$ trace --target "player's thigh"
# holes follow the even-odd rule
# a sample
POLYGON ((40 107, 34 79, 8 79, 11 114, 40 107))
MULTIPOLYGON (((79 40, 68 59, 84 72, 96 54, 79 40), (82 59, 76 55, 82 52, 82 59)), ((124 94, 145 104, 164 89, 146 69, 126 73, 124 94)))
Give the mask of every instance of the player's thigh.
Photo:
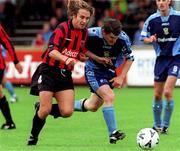
POLYGON ((164 90, 164 86, 165 82, 159 82, 155 81, 154 84, 154 91, 155 99, 157 100, 161 100, 162 99, 162 95, 164 90))
POLYGON ((55 93, 55 97, 58 103, 59 108, 61 113, 66 114, 72 114, 72 113, 74 109, 74 90, 72 89, 68 89, 66 90, 60 91, 55 93))
POLYGON ((113 102, 115 98, 115 95, 113 91, 110 87, 109 85, 102 85, 101 88, 100 86, 96 92, 104 101, 105 102, 109 103, 107 102, 113 102))
POLYGON ((168 76, 168 77, 165 83, 164 90, 167 91, 172 92, 177 80, 177 77, 175 76, 170 76, 172 75, 168 76))

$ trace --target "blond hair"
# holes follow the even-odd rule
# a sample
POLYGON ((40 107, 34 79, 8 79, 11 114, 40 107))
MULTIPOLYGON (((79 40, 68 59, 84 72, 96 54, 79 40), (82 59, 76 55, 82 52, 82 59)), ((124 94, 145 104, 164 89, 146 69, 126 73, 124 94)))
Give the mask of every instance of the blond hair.
POLYGON ((77 14, 79 10, 80 9, 84 9, 88 11, 89 11, 91 16, 94 14, 94 8, 92 7, 86 2, 82 0, 68 0, 67 9, 69 10, 67 12, 69 16, 77 15, 77 14))

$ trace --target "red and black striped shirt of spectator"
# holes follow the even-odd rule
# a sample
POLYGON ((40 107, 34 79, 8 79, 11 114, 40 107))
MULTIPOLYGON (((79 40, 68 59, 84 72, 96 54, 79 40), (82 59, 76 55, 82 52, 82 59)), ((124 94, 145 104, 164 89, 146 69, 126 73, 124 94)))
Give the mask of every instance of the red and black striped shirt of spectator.
MULTIPOLYGON (((43 60, 43 62, 47 63, 50 66, 58 67, 62 69, 67 69, 67 67, 63 61, 58 61, 51 58, 50 58, 48 54, 53 50, 57 50, 58 51, 62 54, 70 58, 72 58, 77 59, 80 52, 82 53, 86 53, 87 50, 84 46, 87 38, 88 32, 87 28, 83 29, 76 29, 73 27, 72 20, 68 20, 68 21, 62 23, 57 26, 49 40, 48 47, 47 49, 42 56, 43 60)), ((73 69, 69 69, 67 70, 71 70, 73 69)))
MULTIPOLYGON (((0 44, 3 45, 3 46, 8 52, 11 58, 15 65, 16 64, 19 62, 17 58, 17 56, 15 52, 15 50, 11 41, 8 35, 3 28, 1 24, 0 27, 0 44)), ((2 54, 2 49, 0 49, 0 70, 4 70, 5 68, 5 62, 4 58, 2 54)))

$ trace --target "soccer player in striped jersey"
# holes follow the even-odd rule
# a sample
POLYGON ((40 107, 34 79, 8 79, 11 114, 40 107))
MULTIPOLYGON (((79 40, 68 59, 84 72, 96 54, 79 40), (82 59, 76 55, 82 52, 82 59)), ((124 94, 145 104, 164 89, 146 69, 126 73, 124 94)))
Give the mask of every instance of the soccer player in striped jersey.
MULTIPOLYGON (((114 144, 119 140, 123 139, 126 135, 122 131, 118 130, 115 116, 115 112, 113 104, 115 100, 115 95, 112 88, 120 88, 123 86, 123 82, 126 75, 131 66, 134 59, 131 48, 131 44, 128 37, 125 32, 122 31, 122 27, 121 23, 117 20, 112 18, 108 18, 104 20, 104 27, 96 27, 88 29, 88 36, 86 44, 86 48, 95 54, 100 57, 105 57, 110 59, 110 63, 104 65, 100 64, 94 60, 90 59, 86 61, 85 68, 85 74, 86 80, 89 86, 92 93, 88 99, 83 99, 75 101, 74 110, 82 112, 89 111, 96 112, 103 105, 102 109, 104 117, 108 129, 109 143, 114 144), (116 69, 122 65, 124 63, 121 74, 119 75, 116 74, 116 69)), ((52 115, 56 118, 58 117, 58 112, 54 112, 52 115)), ((52 105, 55 106, 55 104, 52 105)))
POLYGON ((68 5, 68 12, 73 18, 65 22, 61 23, 55 30, 50 38, 47 49, 42 57, 43 61, 39 66, 35 72, 32 78, 31 91, 30 93, 34 95, 39 95, 40 103, 40 107, 36 112, 33 119, 33 123, 32 127, 31 134, 28 140, 28 145, 36 145, 38 140, 38 136, 45 123, 46 118, 49 114, 51 110, 52 106, 52 99, 54 96, 58 104, 58 111, 61 115, 61 117, 70 117, 74 110, 74 88, 72 79, 71 72, 78 58, 79 54, 85 54, 94 59, 98 62, 105 63, 108 59, 99 57, 88 51, 84 46, 86 42, 88 32, 86 27, 91 15, 93 14, 93 8, 83 1, 79 1, 69 0, 68 5))
MULTIPOLYGON (((4 117, 5 117, 6 123, 4 123, 1 127, 1 129, 14 129, 16 128, 15 124, 12 119, 12 117, 10 111, 9 105, 4 94, 3 95, 2 81, 4 74, 5 66, 5 62, 4 58, 2 54, 2 49, 0 52, 0 109, 4 117)), ((4 30, 1 24, 0 27, 0 43, 8 52, 11 58, 15 65, 15 67, 18 71, 20 74, 22 71, 22 67, 19 62, 13 46, 11 41, 10 40, 9 36, 7 34, 4 30)))
POLYGON ((172 114, 174 106, 173 91, 175 85, 180 71, 180 12, 176 11, 170 6, 171 2, 170 0, 156 0, 157 8, 157 12, 151 15, 145 22, 144 27, 141 33, 142 38, 145 43, 152 43, 156 53, 156 61, 154 69, 154 95, 153 106, 152 106, 154 118, 154 123, 153 128, 158 131, 161 131, 161 133, 166 133, 169 127, 172 114), (164 106, 163 105, 163 96, 165 97, 164 106), (163 113, 163 119, 161 119, 162 114, 162 110, 164 110, 163 113))

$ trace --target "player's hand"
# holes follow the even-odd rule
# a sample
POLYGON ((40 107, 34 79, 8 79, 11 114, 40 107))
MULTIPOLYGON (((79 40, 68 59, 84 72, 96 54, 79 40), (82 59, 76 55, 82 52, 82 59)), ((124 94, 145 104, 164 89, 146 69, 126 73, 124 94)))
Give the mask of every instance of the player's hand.
POLYGON ((113 87, 118 88, 122 88, 123 86, 123 81, 124 79, 120 76, 112 78, 109 82, 111 82, 113 87))
POLYGON ((97 57, 99 58, 95 61, 97 62, 104 65, 105 67, 109 66, 112 66, 113 65, 111 59, 110 58, 102 57, 97 57))
POLYGON ((157 40, 157 34, 155 34, 151 36, 150 35, 149 40, 151 42, 156 42, 157 40))
POLYGON ((69 67, 67 68, 71 68, 74 67, 74 66, 76 63, 77 62, 76 59, 72 58, 67 58, 65 62, 65 64, 69 67))
POLYGON ((79 53, 78 57, 78 61, 79 60, 82 62, 84 62, 88 60, 90 58, 88 57, 83 53, 79 53))
POLYGON ((19 73, 22 73, 23 69, 20 63, 16 63, 18 64, 15 64, 15 67, 19 73))

